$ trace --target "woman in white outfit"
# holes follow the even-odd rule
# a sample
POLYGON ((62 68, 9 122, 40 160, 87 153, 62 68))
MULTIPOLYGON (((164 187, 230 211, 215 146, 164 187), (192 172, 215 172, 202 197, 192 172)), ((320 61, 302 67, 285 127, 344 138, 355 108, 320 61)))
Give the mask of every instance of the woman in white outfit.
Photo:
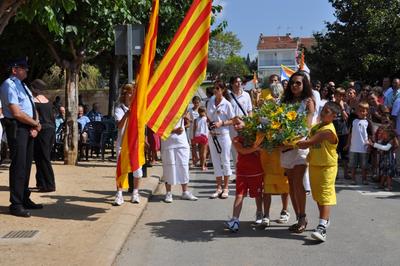
POLYGON ((214 96, 209 101, 207 107, 207 114, 209 121, 210 134, 208 139, 212 161, 216 178, 217 187, 215 193, 211 195, 211 198, 215 198, 219 197, 224 199, 229 196, 229 191, 228 186, 229 178, 232 173, 230 162, 231 148, 232 142, 229 133, 229 127, 232 123, 234 115, 233 109, 231 103, 223 96, 227 94, 227 89, 225 85, 222 81, 216 81, 214 89, 214 96), (222 176, 223 178, 223 184, 222 181, 222 176))
MULTIPOLYGON (((116 149, 117 151, 117 156, 119 156, 121 148, 122 138, 125 129, 129 119, 129 108, 131 101, 135 96, 136 88, 134 84, 126 84, 122 86, 119 101, 120 101, 119 105, 115 108, 114 112, 114 116, 117 124, 118 132, 116 149)), ((140 203, 139 190, 140 180, 143 175, 141 168, 136 171, 128 174, 128 178, 131 179, 133 175, 133 190, 131 200, 132 203, 140 203)), ((124 201, 122 193, 122 188, 117 187, 117 192, 115 200, 114 205, 118 206, 123 205, 124 201)), ((132 184, 129 184, 131 188, 132 184)))
MULTIPOLYGON (((307 161, 308 149, 302 149, 290 148, 282 151, 281 156, 281 165, 285 170, 288 177, 289 183, 291 201, 297 217, 297 222, 288 229, 296 233, 302 233, 306 229, 307 221, 305 210, 306 202, 306 192, 303 184, 303 180, 307 167, 307 161)), ((285 91, 281 103, 302 103, 298 111, 299 112, 307 112, 307 124, 310 129, 313 121, 315 110, 315 102, 313 99, 312 89, 307 75, 303 71, 299 71, 294 73, 289 80, 288 87, 285 91)))
POLYGON ((174 185, 180 184, 182 188, 182 199, 195 201, 198 197, 193 196, 191 192, 187 190, 189 181, 189 165, 190 149, 186 133, 184 127, 184 120, 181 118, 173 130, 170 136, 166 140, 162 140, 161 145, 161 152, 163 163, 163 180, 164 180, 166 189, 165 202, 172 203, 173 199, 171 189, 173 184, 174 185))

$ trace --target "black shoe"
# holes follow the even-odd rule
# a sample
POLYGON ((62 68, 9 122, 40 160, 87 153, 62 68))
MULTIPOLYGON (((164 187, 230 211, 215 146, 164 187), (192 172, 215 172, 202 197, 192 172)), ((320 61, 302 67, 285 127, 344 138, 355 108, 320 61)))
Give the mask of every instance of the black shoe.
POLYGON ((42 204, 38 204, 34 203, 31 199, 29 199, 23 204, 24 208, 29 209, 42 209, 43 207, 43 205, 42 204))
POLYGON ((22 217, 29 217, 31 216, 30 212, 21 206, 19 207, 10 207, 10 214, 15 216, 22 217))

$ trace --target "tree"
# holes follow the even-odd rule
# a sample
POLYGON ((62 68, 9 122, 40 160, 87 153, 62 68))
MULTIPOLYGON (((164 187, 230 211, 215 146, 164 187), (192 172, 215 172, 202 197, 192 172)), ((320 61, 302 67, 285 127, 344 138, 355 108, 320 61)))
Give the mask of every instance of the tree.
POLYGON ((306 51, 307 62, 311 69, 313 78, 324 80, 333 80, 340 82, 346 79, 352 79, 373 82, 380 79, 384 76, 400 74, 400 42, 398 38, 400 31, 400 18, 399 16, 400 4, 399 0, 388 0, 384 1, 376 0, 367 1, 355 0, 329 0, 335 10, 335 15, 337 19, 335 22, 326 24, 327 30, 325 34, 321 33, 317 33, 313 36, 316 38, 317 44, 312 51, 306 51))
POLYGON ((14 16, 15 16, 16 12, 21 5, 24 4, 25 0, 2 0, 0 4, 0 35, 2 34, 10 19, 14 16))
MULTIPOLYGON (((66 133, 66 138, 64 142, 64 156, 66 164, 76 164, 77 158, 78 129, 76 119, 77 113, 79 78, 79 73, 83 63, 100 55, 113 50, 114 36, 114 24, 147 24, 151 6, 152 0, 140 1, 112 0, 85 0, 81 1, 69 0, 44 0, 42 1, 31 1, 20 9, 17 18, 32 23, 39 35, 46 42, 48 49, 58 66, 65 70, 66 74, 66 133)), ((165 0, 160 8, 159 36, 164 36, 159 41, 157 47, 158 59, 164 53, 190 4, 187 0, 165 0)), ((114 81, 118 81, 118 68, 110 72, 115 74, 114 81)), ((212 10, 218 13, 218 6, 212 10)), ((117 67, 121 67, 121 62, 118 62, 117 67)))
POLYGON ((235 34, 232 32, 221 32, 216 34, 210 38, 209 49, 209 58, 212 59, 220 59, 224 60, 230 56, 237 55, 240 51, 242 47, 242 44, 235 34))
POLYGON ((242 76, 242 77, 250 74, 250 73, 249 69, 245 63, 245 60, 241 57, 239 56, 233 55, 228 57, 225 61, 225 66, 223 72, 223 76, 225 81, 229 81, 230 77, 237 76, 242 76))

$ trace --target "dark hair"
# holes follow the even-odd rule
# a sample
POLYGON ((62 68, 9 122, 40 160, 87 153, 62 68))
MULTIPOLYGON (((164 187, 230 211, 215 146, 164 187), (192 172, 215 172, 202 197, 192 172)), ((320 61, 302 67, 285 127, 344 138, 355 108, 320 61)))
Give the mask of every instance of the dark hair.
POLYGON ((232 85, 237 79, 241 79, 241 77, 239 76, 232 76, 230 79, 229 83, 232 85))
POLYGON ((214 87, 207 87, 206 90, 206 94, 208 98, 212 97, 214 93, 213 92, 214 87))
POLYGON ((311 98, 313 96, 312 91, 312 90, 307 74, 303 71, 297 71, 291 76, 289 80, 288 87, 284 92, 282 100, 283 103, 289 103, 293 101, 294 97, 293 93, 292 92, 291 87, 294 83, 293 79, 295 78, 293 77, 299 76, 303 78, 302 82, 303 84, 303 90, 301 94, 301 99, 311 98))
POLYGON ((198 113, 205 112, 206 112, 206 108, 204 106, 200 106, 198 110, 198 113))
POLYGON ((195 95, 192 99, 192 103, 196 101, 199 101, 200 103, 201 99, 200 97, 196 95, 196 97, 195 95))
POLYGON ((327 108, 337 115, 338 114, 341 112, 341 106, 336 102, 328 101, 324 106, 324 108, 327 108))
POLYGON ((223 96, 226 100, 230 101, 230 94, 229 96, 228 90, 224 81, 220 80, 216 80, 214 83, 214 88, 218 88, 223 90, 223 96))

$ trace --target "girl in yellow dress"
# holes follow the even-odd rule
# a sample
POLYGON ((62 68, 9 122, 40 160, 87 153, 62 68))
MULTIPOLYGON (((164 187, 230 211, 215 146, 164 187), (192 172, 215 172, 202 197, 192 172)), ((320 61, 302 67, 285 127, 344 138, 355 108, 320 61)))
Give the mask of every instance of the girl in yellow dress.
POLYGON ((272 195, 281 195, 282 203, 282 210, 280 214, 280 218, 276 221, 279 223, 286 223, 289 221, 290 215, 288 211, 289 191, 289 185, 287 177, 286 177, 283 169, 280 164, 280 149, 276 148, 270 152, 264 149, 261 152, 261 161, 264 172, 264 179, 263 194, 264 216, 262 220, 262 225, 266 226, 270 226, 269 210, 270 212, 271 201, 272 195))

